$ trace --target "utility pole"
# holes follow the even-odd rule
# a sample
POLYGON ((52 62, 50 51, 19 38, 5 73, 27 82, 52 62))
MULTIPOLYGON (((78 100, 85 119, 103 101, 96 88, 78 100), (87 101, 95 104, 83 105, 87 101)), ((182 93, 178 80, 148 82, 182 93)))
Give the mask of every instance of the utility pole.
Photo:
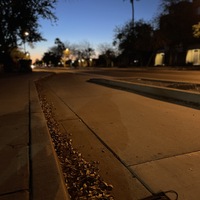
POLYGON ((24 52, 26 55, 26 37, 29 36, 29 32, 24 32, 24 52))
MULTIPOLYGON (((132 22, 134 25, 134 0, 130 0, 131 5, 132 9, 132 22)), ((138 0, 137 0, 135 1, 140 1, 138 0)), ((124 0, 124 1, 125 1, 126 0, 124 0)))
POLYGON ((134 0, 130 0, 130 1, 132 8, 132 21, 134 25, 134 0))

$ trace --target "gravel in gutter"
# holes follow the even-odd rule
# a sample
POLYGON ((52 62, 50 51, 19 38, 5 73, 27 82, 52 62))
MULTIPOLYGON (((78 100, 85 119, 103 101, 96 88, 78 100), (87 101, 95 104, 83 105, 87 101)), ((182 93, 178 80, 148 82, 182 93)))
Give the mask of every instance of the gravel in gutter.
POLYGON ((99 174, 98 161, 88 162, 83 158, 81 153, 77 151, 73 148, 72 141, 70 138, 70 135, 62 134, 59 128, 59 125, 55 118, 53 111, 54 109, 54 105, 48 101, 43 89, 42 85, 38 82, 36 82, 36 86, 38 93, 41 107, 45 116, 50 135, 51 135, 55 150, 59 159, 65 181, 66 187, 70 196, 72 200, 93 200, 97 199, 102 200, 115 200, 111 193, 113 186, 105 182, 99 174))

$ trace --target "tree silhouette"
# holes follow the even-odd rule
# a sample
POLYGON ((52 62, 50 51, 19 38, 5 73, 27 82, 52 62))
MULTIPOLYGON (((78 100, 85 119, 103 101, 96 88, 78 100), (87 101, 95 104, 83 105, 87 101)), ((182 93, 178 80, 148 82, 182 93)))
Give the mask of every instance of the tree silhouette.
POLYGON ((147 64, 147 60, 149 59, 145 58, 150 54, 153 48, 153 28, 150 23, 145 22, 142 20, 139 21, 135 23, 134 25, 132 21, 131 21, 127 23, 123 26, 122 27, 118 27, 115 29, 114 44, 118 46, 118 48, 121 53, 121 57, 125 60, 124 63, 130 65, 137 60, 138 63, 139 61, 141 65, 147 64))
POLYGON ((54 43, 56 44, 57 55, 59 55, 61 57, 63 54, 63 52, 66 48, 64 43, 58 38, 56 38, 54 43))
POLYGON ((32 43, 40 41, 44 39, 39 31, 39 19, 41 18, 53 21, 56 20, 56 16, 54 15, 52 11, 55 7, 57 0, 19 0, 21 1, 13 0, 1 0, 0 3, 0 47, 1 56, 8 59, 4 59, 5 63, 9 58, 9 55, 12 49, 26 42, 30 42, 32 43))
MULTIPOLYGON (((174 65, 181 65, 185 63, 185 53, 187 49, 190 45, 196 44, 198 42, 196 38, 194 38, 193 33, 194 29, 193 31, 192 27, 195 28, 193 25, 198 23, 199 21, 199 16, 196 11, 197 8, 194 3, 189 0, 162 0, 161 8, 158 23, 158 28, 160 33, 165 41, 165 46, 162 48, 167 49, 168 57, 168 63, 165 64, 174 65)), ((195 30, 198 31, 198 29, 195 30)))

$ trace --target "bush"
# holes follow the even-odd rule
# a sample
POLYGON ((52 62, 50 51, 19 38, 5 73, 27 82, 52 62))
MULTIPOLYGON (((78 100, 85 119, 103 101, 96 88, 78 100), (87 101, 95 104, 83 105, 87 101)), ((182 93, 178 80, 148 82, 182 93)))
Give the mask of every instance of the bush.
POLYGON ((20 65, 20 72, 32 72, 31 63, 32 65, 32 60, 28 60, 22 59, 19 61, 20 65))

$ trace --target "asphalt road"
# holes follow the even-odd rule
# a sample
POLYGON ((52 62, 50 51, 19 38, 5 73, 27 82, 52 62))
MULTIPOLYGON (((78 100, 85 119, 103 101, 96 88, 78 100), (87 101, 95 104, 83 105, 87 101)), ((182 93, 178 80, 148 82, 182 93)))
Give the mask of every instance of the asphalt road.
POLYGON ((89 127, 95 132, 98 136, 120 159, 124 164, 150 191, 155 192, 173 190, 179 194, 179 199, 184 200, 192 199, 197 200, 200 198, 200 151, 200 114, 199 110, 146 97, 125 91, 113 89, 87 82, 91 78, 95 78, 94 74, 101 75, 106 75, 118 77, 134 77, 138 76, 147 77, 151 73, 151 78, 162 79, 176 79, 199 82, 200 80, 199 72, 190 72, 186 71, 178 72, 168 71, 164 73, 160 72, 149 73, 133 72, 126 70, 126 72, 112 71, 106 72, 78 73, 60 73, 50 78, 48 83, 49 88, 89 127))
POLYGON ((198 70, 176 70, 164 68, 165 69, 159 68, 137 68, 133 69, 129 68, 106 68, 108 69, 103 68, 105 69, 94 70, 90 70, 86 71, 86 73, 100 75, 108 76, 118 78, 138 77, 147 78, 170 80, 174 81, 191 82, 200 83, 200 71, 198 70))

